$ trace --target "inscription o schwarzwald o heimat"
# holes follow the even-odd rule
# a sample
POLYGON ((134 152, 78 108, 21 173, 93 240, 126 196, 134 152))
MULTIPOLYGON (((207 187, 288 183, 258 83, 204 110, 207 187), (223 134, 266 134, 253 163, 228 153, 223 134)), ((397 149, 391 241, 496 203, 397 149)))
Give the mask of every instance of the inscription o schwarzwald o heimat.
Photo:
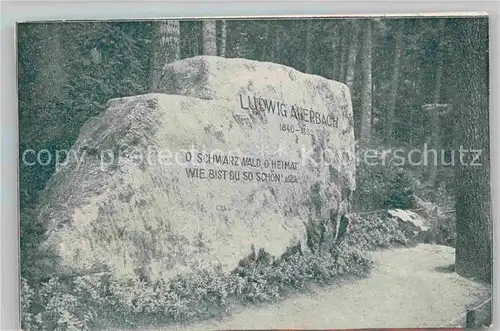
POLYGON ((205 164, 228 165, 246 167, 250 167, 259 168, 263 167, 267 168, 283 170, 297 170, 298 162, 278 160, 271 160, 267 159, 263 161, 259 158, 235 156, 236 155, 222 155, 211 153, 196 153, 193 159, 193 154, 190 152, 186 152, 186 161, 190 162, 194 161, 194 163, 199 164, 205 164))
POLYGON ((250 182, 254 181, 261 182, 294 183, 298 183, 297 175, 291 174, 277 173, 276 170, 292 171, 296 171, 298 167, 298 162, 268 159, 261 160, 260 158, 249 157, 231 156, 207 153, 195 153, 187 152, 185 156, 187 162, 191 164, 202 165, 245 167, 253 169, 261 169, 259 170, 247 170, 245 171, 215 168, 194 167, 185 169, 187 178, 214 180, 224 180, 250 182))
POLYGON ((297 119, 299 121, 306 122, 318 125, 325 125, 331 127, 337 128, 339 123, 338 118, 332 114, 321 113, 312 109, 303 108, 297 105, 288 105, 282 101, 274 100, 253 96, 248 96, 244 97, 240 94, 239 96, 241 109, 250 110, 256 112, 260 111, 279 116, 297 119))

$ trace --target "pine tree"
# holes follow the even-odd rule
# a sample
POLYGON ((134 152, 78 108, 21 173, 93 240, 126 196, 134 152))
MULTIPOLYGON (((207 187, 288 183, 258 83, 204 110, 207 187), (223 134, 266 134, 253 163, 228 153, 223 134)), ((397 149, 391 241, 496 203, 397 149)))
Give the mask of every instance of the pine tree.
POLYGON ((488 23, 487 18, 455 19, 453 29, 458 45, 454 51, 457 89, 456 93, 455 108, 458 112, 456 132, 460 145, 465 150, 482 150, 482 157, 478 160, 474 160, 481 165, 471 165, 474 153, 465 154, 464 160, 456 167, 456 214, 457 220, 456 263, 455 267, 458 274, 490 282, 492 275, 492 224, 490 186, 489 143, 488 60, 488 23))
POLYGON ((226 53, 227 35, 227 25, 226 20, 221 20, 220 22, 219 20, 220 26, 220 37, 219 50, 218 55, 222 57, 226 57, 226 53))
POLYGON ((349 45, 348 52, 346 67, 346 73, 345 82, 351 91, 351 96, 353 93, 353 89, 356 69, 356 64, 358 49, 359 21, 354 19, 351 23, 351 33, 352 39, 349 45))
POLYGON ((311 73, 313 72, 312 65, 313 67, 311 52, 312 54, 312 49, 314 34, 313 27, 313 23, 312 19, 307 19, 305 23, 306 25, 306 33, 305 54, 305 72, 307 73, 311 73))
POLYGON ((217 55, 216 32, 216 20, 204 20, 202 23, 202 47, 204 55, 217 55))
POLYGON ((369 142, 371 137, 372 105, 372 63, 371 65, 372 57, 372 22, 367 19, 364 23, 363 37, 361 55, 362 84, 361 99, 361 115, 360 138, 360 142, 361 146, 366 146, 369 142))
POLYGON ((152 50, 151 84, 151 91, 156 91, 157 88, 160 82, 162 70, 165 65, 180 59, 180 22, 176 20, 162 20, 153 22, 152 41, 153 45, 152 50))
POLYGON ((402 44, 404 23, 400 20, 396 20, 393 22, 394 38, 394 54, 392 66, 393 71, 391 79, 391 86, 390 93, 388 98, 388 102, 387 111, 385 118, 385 125, 386 131, 385 133, 386 141, 390 143, 394 143, 394 124, 396 120, 396 103, 398 95, 399 79, 400 73, 401 59, 401 55, 403 46, 402 44))

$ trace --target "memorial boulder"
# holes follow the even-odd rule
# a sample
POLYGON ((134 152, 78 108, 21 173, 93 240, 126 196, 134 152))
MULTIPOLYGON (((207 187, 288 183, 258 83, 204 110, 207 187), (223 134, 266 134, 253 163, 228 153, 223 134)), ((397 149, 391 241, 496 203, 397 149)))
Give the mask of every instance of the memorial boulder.
POLYGON ((157 93, 114 99, 109 102, 105 111, 85 124, 67 159, 49 181, 40 208, 40 220, 47 229, 43 247, 57 255, 57 273, 87 273, 96 270, 109 271, 119 276, 141 273, 152 279, 164 278, 201 268, 231 270, 250 253, 250 247, 261 248, 273 256, 280 256, 291 245, 306 244, 308 227, 316 222, 346 211, 347 201, 354 187, 355 164, 352 110, 348 88, 343 84, 277 64, 204 56, 179 61, 165 67, 162 83, 157 93))

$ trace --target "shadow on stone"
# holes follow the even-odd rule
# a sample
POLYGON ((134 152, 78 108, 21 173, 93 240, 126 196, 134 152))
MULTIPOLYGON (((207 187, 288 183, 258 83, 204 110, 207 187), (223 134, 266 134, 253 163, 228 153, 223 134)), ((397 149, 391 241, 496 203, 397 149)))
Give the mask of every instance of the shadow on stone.
POLYGON ((451 273, 455 271, 455 267, 454 264, 450 264, 452 265, 444 266, 439 266, 434 269, 437 271, 443 273, 451 273))

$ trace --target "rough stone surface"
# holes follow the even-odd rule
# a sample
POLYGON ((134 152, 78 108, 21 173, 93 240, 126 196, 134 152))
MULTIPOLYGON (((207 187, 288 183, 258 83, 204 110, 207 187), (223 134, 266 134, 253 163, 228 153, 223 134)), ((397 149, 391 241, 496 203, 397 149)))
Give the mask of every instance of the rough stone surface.
POLYGON ((427 221, 423 219, 420 215, 414 212, 409 210, 393 209, 388 211, 389 216, 397 219, 400 223, 403 228, 407 233, 411 233, 414 236, 420 233, 428 230, 428 226, 426 225, 427 221))
POLYGON ((305 74, 281 65, 237 59, 229 60, 213 57, 198 57, 177 62, 166 68, 172 85, 162 90, 171 94, 157 93, 111 100, 103 113, 84 125, 66 163, 49 181, 40 209, 40 219, 48 229, 43 247, 57 255, 58 273, 76 272, 83 273, 104 269, 120 275, 140 274, 150 278, 168 278, 175 274, 203 268, 221 268, 226 271, 232 270, 240 260, 248 255, 252 245, 279 257, 289 245, 304 241, 307 221, 329 217, 331 209, 339 212, 354 187, 355 162, 351 104, 348 89, 342 84, 319 77, 305 74), (261 99, 262 108, 251 111, 249 102, 259 103, 261 99))
MULTIPOLYGON (((236 109, 256 104, 257 110, 256 116, 265 122, 280 112, 270 110, 270 101, 277 101, 286 105, 288 119, 281 116, 280 123, 289 124, 297 131, 303 130, 311 139, 309 146, 314 146, 316 153, 313 158, 319 163, 331 163, 333 170, 323 166, 321 176, 326 177, 331 170, 335 186, 320 191, 323 200, 336 206, 338 198, 329 196, 333 191, 338 191, 344 197, 355 188, 355 157, 354 126, 350 92, 346 85, 317 75, 305 74, 287 66, 269 62, 261 62, 238 58, 229 59, 213 56, 197 56, 166 65, 157 92, 182 95, 209 100, 227 100, 236 109), (311 113, 332 114, 339 120, 337 128, 311 124, 316 120, 311 118, 311 113), (305 120, 299 122, 292 118, 292 107, 303 113, 305 120), (324 150, 328 151, 325 156, 321 154, 324 150)), ((279 130, 278 125, 269 125, 268 130, 279 130)), ((341 197, 342 202, 347 200, 341 197)))

